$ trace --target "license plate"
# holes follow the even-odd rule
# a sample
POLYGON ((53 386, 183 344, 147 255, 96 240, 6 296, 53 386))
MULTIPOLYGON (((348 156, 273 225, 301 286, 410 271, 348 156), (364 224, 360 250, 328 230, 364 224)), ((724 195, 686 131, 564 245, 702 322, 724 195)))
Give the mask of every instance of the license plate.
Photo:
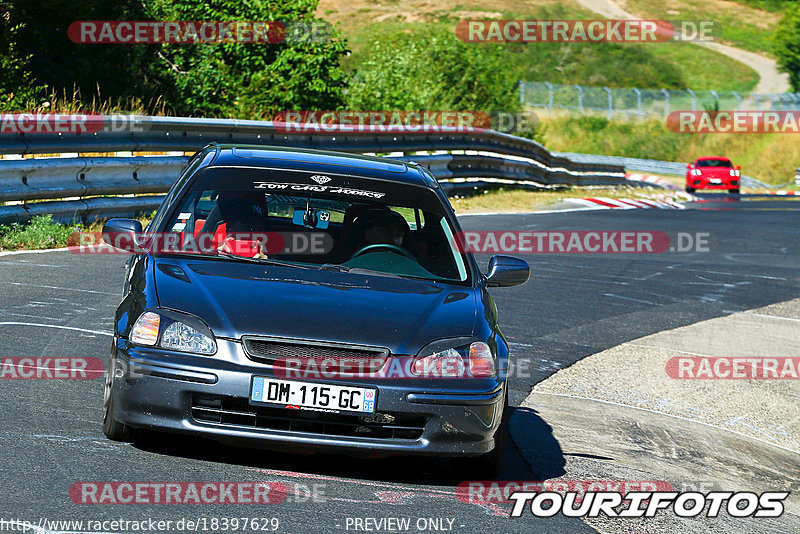
POLYGON ((723 182, 719 179, 710 179, 710 183, 715 184, 720 184, 723 182))
POLYGON ((346 411, 366 413, 374 413, 377 394, 377 390, 373 388, 365 388, 276 379, 264 377, 253 377, 250 396, 251 403, 279 405, 286 408, 334 411, 346 411))

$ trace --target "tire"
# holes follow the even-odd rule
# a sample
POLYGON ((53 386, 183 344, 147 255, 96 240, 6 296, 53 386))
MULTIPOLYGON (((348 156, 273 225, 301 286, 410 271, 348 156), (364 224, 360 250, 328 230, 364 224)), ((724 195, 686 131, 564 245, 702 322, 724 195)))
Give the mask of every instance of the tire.
POLYGON ((495 434, 495 446, 493 450, 476 458, 472 458, 464 462, 464 468, 473 474, 473 480, 494 480, 499 476, 502 469, 506 449, 510 438, 509 433, 509 422, 511 413, 508 404, 508 393, 506 392, 501 423, 495 434))
POLYGON ((737 188, 733 189, 728 189, 728 192, 731 194, 740 194, 740 188, 737 188))
POLYGON ((689 193, 693 193, 697 190, 695 188, 689 187, 687 186, 685 189, 686 192, 689 193))
POLYGON ((136 436, 134 429, 116 420, 114 413, 113 388, 113 374, 115 369, 113 356, 109 361, 104 388, 103 409, 103 433, 110 439, 114 441, 127 442, 133 442, 136 436))

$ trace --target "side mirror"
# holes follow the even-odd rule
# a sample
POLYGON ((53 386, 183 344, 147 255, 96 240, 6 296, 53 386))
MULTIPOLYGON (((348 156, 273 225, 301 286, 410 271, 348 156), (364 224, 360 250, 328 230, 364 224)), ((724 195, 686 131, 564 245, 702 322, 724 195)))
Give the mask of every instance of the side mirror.
POLYGON ((495 255, 490 259, 488 272, 486 276, 486 285, 490 287, 507 287, 521 285, 528 280, 530 272, 530 268, 527 262, 515 257, 500 255, 495 255))
POLYGON ((104 224, 102 232, 103 236, 103 241, 112 246, 119 249, 134 253, 142 252, 142 249, 137 240, 142 232, 142 226, 139 220, 119 218, 110 219, 104 224))
POLYGON ((737 170, 741 170, 741 165, 736 165, 735 169, 737 170))
POLYGON ((693 165, 691 164, 687 164, 687 169, 692 169, 693 165))

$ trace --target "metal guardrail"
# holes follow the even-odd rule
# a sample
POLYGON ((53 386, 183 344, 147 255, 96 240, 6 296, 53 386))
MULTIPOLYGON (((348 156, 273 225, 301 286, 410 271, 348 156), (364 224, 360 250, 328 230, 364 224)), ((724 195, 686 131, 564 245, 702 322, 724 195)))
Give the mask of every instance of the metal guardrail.
POLYGON ((520 102, 524 106, 551 111, 556 110, 565 110, 575 113, 604 113, 607 117, 626 118, 642 118, 646 116, 668 116, 672 111, 735 110, 776 111, 793 111, 800 110, 800 93, 769 94, 749 93, 740 93, 733 91, 695 90, 690 89, 677 90, 638 88, 615 88, 595 86, 553 84, 548 82, 531 82, 521 81, 519 88, 520 102))
MULTIPOLYGON (((322 149, 356 153, 404 153, 400 159, 415 161, 430 169, 445 190, 481 187, 494 183, 509 183, 525 187, 542 187, 555 184, 601 185, 624 183, 624 168, 617 164, 575 161, 553 154, 534 141, 489 130, 462 132, 457 130, 420 133, 397 133, 389 131, 300 133, 287 131, 286 125, 273 122, 162 117, 137 117, 138 125, 123 131, 101 131, 96 133, 0 134, 0 154, 86 153, 130 151, 194 151, 211 142, 322 149), (433 156, 415 152, 439 152, 433 156)), ((161 197, 109 197, 47 202, 28 202, 105 195, 164 193, 177 177, 189 158, 182 156, 132 156, 127 157, 88 157, 0 160, 0 202, 22 201, 22 204, 0 206, 0 222, 21 221, 42 213, 50 213, 60 221, 83 220, 156 209, 161 197)))

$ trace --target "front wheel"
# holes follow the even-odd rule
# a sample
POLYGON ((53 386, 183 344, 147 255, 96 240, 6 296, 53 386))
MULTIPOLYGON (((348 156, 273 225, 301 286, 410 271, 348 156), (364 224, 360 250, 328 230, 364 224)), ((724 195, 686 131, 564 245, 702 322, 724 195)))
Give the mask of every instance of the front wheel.
POLYGON ((103 409, 103 433, 110 439, 114 441, 131 442, 135 439, 135 433, 132 428, 116 420, 114 413, 113 388, 113 374, 115 371, 115 364, 113 356, 109 361, 109 365, 106 371, 106 376, 104 388, 103 409))
POLYGON ((740 194, 740 190, 739 188, 735 188, 733 189, 728 189, 728 192, 731 194, 740 194))
POLYGON ((686 192, 689 193, 693 193, 697 190, 695 188, 689 187, 687 186, 685 189, 686 192))

